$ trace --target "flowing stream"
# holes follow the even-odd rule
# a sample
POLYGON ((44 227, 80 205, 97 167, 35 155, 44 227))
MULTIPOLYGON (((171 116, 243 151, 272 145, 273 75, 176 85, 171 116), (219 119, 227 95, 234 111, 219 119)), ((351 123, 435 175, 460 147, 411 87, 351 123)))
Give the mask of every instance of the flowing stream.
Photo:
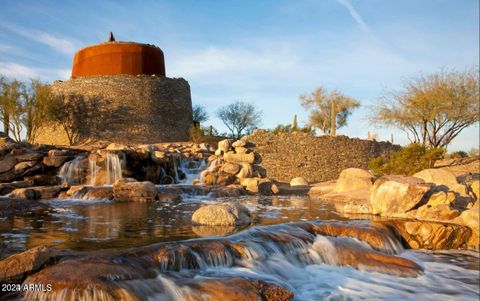
MULTIPOLYGON (((183 195, 181 201, 131 202, 118 203, 86 196, 82 199, 52 200, 42 201, 41 205, 24 214, 0 218, 0 258, 43 244, 56 248, 87 252, 62 261, 26 279, 28 283, 47 282, 58 288, 47 294, 31 291, 23 295, 23 300, 113 300, 121 297, 127 300, 200 300, 199 296, 215 295, 219 299, 225 291, 237 292, 246 285, 243 281, 264 281, 292 291, 296 300, 479 300, 480 265, 478 253, 466 251, 421 251, 405 250, 396 234, 378 226, 382 221, 350 220, 336 212, 333 206, 321 200, 302 196, 249 196, 226 198, 190 194, 183 195), (250 210, 254 217, 253 224, 245 228, 197 226, 190 223, 193 212, 202 205, 215 203, 226 199, 239 201, 250 210), (327 230, 331 226, 348 228, 350 234, 339 235, 327 230), (369 235, 358 235, 362 231, 367 231, 369 235), (67 278, 69 282, 57 282, 67 278)), ((101 174, 100 167, 77 157, 63 166, 60 174, 66 182, 82 183, 86 173, 95 178, 101 174)), ((206 167, 202 161, 181 160, 178 169, 186 175, 179 182, 183 185, 192 183, 206 167)), ((117 155, 113 154, 105 159, 106 182, 111 183, 121 177, 121 162, 117 155)), ((105 185, 96 189, 112 189, 105 185)))

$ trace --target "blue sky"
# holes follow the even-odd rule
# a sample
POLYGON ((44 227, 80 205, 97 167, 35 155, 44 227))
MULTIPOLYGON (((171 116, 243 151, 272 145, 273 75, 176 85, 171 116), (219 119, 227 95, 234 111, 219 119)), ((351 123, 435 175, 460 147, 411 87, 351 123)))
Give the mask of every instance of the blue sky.
MULTIPOLYGON (((351 115, 349 125, 337 132, 353 137, 366 138, 368 131, 378 133, 380 140, 389 140, 392 132, 396 143, 404 144, 408 141, 404 133, 397 130, 376 128, 369 124, 367 117, 371 106, 383 91, 400 87, 403 80, 419 74, 434 72, 442 68, 464 69, 479 66, 479 2, 475 0, 444 1, 370 0, 251 1, 247 0, 229 1, 12 1, 0 0, 0 73, 21 79, 38 78, 47 81, 69 78, 74 51, 80 47, 105 41, 112 30, 118 40, 150 43, 159 46, 165 52, 167 77, 183 77, 190 82, 193 103, 206 106, 211 116, 210 123, 223 132, 227 129, 213 116, 217 108, 237 100, 254 103, 263 113, 263 127, 272 128, 279 123, 290 123, 296 113, 301 124, 307 121, 309 114, 299 105, 298 96, 320 85, 337 89, 360 100, 363 106, 351 115)), ((479 125, 466 130, 454 140, 449 150, 468 150, 479 145, 479 125)))

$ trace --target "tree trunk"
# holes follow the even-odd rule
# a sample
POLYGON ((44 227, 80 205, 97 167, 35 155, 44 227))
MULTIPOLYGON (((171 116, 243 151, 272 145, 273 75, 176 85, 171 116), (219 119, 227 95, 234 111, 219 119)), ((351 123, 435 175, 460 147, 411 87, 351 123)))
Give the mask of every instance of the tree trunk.
POLYGON ((9 116, 8 115, 4 113, 3 124, 4 131, 5 135, 9 136, 10 124, 9 116))
POLYGON ((330 121, 330 134, 331 136, 335 136, 336 134, 336 119, 335 104, 336 103, 332 102, 331 112, 330 121))

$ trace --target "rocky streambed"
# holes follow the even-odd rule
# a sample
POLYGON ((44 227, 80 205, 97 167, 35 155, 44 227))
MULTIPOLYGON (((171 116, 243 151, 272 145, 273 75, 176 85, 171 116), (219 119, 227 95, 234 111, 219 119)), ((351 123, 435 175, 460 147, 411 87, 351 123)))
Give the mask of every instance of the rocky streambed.
POLYGON ((257 165, 260 159, 249 147, 248 141, 221 141, 217 148, 204 144, 125 146, 112 144, 102 149, 56 149, 18 145, 3 138, 3 176, 10 180, 0 186, 0 259, 1 298, 15 300, 293 300, 357 299, 446 300, 453 299, 478 300, 479 294, 478 215, 478 193, 474 182, 464 183, 444 171, 425 171, 416 177, 376 177, 367 170, 346 169, 338 180, 314 185, 293 174, 291 183, 280 183, 268 177, 268 172, 257 165), (28 164, 21 160, 33 158, 36 163, 28 164), (27 165, 37 167, 16 172, 27 165))

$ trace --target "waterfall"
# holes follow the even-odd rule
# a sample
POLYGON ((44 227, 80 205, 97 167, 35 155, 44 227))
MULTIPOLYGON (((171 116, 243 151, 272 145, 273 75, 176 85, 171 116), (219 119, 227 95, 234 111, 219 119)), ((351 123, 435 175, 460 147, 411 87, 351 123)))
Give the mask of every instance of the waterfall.
POLYGON ((112 184, 117 180, 121 178, 122 178, 122 171, 120 159, 118 155, 114 153, 107 153, 106 160, 105 158, 106 171, 105 180, 105 184, 112 184))
POLYGON ((89 156, 89 184, 93 186, 99 184, 110 185, 114 183, 118 179, 122 178, 122 170, 121 161, 117 153, 106 153, 103 163, 103 165, 99 166, 97 164, 97 159, 95 155, 89 156))
POLYGON ((200 176, 202 172, 206 167, 206 163, 204 159, 198 160, 194 160, 190 158, 185 158, 181 157, 180 160, 180 166, 178 167, 185 175, 185 179, 178 181, 182 184, 188 185, 192 185, 195 180, 200 180, 200 176))
POLYGON ((58 176, 62 179, 62 183, 77 184, 82 184, 83 182, 83 175, 84 171, 83 169, 82 162, 85 158, 83 156, 79 156, 74 159, 63 164, 63 165, 59 172, 58 176))
POLYGON ((96 157, 93 158, 89 157, 89 167, 90 179, 89 184, 91 185, 95 185, 95 182, 97 174, 97 170, 98 168, 96 164, 96 157))

